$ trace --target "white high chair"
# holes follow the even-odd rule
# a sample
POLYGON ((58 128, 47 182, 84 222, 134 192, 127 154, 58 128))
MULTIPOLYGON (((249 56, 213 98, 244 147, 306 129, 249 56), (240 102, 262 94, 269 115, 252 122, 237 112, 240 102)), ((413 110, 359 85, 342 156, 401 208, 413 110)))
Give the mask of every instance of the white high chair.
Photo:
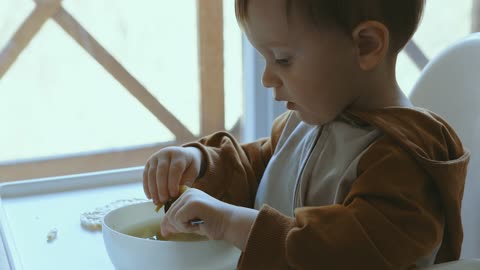
POLYGON ((464 228, 464 240, 462 248, 462 259, 457 262, 440 264, 427 268, 432 270, 463 269, 480 269, 480 143, 480 32, 469 36, 449 47, 431 61, 424 69, 410 96, 412 101, 415 106, 427 108, 443 117, 456 130, 464 145, 472 153, 470 161, 462 206, 462 220, 464 228))

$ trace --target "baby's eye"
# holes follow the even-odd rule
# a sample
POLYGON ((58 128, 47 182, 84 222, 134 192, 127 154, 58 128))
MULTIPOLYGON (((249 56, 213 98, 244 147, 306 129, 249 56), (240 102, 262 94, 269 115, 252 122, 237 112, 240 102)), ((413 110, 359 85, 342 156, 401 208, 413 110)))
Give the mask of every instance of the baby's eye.
POLYGON ((285 58, 286 59, 276 59, 275 62, 280 65, 288 65, 290 63, 289 59, 285 58))

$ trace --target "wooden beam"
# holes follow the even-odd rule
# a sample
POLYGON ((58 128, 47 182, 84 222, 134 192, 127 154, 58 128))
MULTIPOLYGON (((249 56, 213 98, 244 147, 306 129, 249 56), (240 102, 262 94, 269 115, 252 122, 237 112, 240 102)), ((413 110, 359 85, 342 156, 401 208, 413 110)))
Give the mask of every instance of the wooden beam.
POLYGON ((201 134, 206 135, 224 129, 225 121, 224 98, 224 52, 223 29, 223 5, 222 0, 197 0, 198 32, 199 67, 200 69, 200 85, 201 93, 200 97, 201 107, 201 134))
POLYGON ((75 155, 68 157, 56 157, 51 159, 35 160, 6 164, 0 164, 0 183, 5 182, 37 178, 66 175, 90 172, 115 169, 138 166, 144 166, 148 158, 155 152, 164 147, 178 144, 178 142, 167 142, 158 145, 132 149, 121 149, 117 151, 109 151, 93 153, 87 153, 80 155, 75 155))
POLYGON ((480 32, 480 2, 479 0, 475 0, 473 1, 472 14, 472 32, 480 32))
MULTIPOLYGON (((172 146, 177 146, 190 141, 174 141, 172 142, 166 142, 151 146, 126 149, 111 150, 93 153, 87 153, 61 157, 57 157, 40 160, 32 160, 0 164, 0 183, 14 181, 38 178, 58 176, 124 168, 138 166, 144 166, 149 157, 154 153, 165 147, 172 146)), ((239 119, 229 132, 235 137, 240 140, 241 134, 241 122, 239 119)))
MULTIPOLYGON (((135 97, 177 136, 177 141, 164 143, 154 146, 133 149, 92 153, 41 160, 35 160, 5 164, 0 164, 0 182, 73 174, 135 166, 143 166, 151 154, 163 147, 181 144, 196 139, 192 133, 166 109, 116 60, 67 12, 60 5, 61 0, 34 0, 37 4, 36 8, 15 34, 8 46, 0 53, 0 78, 4 75, 46 21, 51 17, 135 97)), ((222 0, 211 0, 207 1, 197 0, 199 44, 198 46, 201 83, 201 108, 202 116, 201 133, 205 134, 224 129, 224 75, 223 52, 223 13, 222 0)), ((240 136, 240 124, 238 121, 231 131, 235 136, 240 136)))
POLYGON ((176 136, 177 140, 191 140, 196 137, 169 111, 137 80, 99 43, 62 7, 57 13, 53 15, 53 19, 81 46, 101 65, 154 115, 161 122, 176 136))
POLYGON ((407 43, 407 44, 404 50, 406 54, 410 57, 420 71, 424 69, 424 68, 429 62, 429 60, 423 52, 417 45, 413 40, 412 40, 407 43))
POLYGON ((60 0, 55 0, 44 4, 38 4, 32 12, 15 33, 4 49, 0 52, 0 80, 10 68, 24 49, 27 47, 33 38, 39 31, 47 20, 61 8, 60 0))

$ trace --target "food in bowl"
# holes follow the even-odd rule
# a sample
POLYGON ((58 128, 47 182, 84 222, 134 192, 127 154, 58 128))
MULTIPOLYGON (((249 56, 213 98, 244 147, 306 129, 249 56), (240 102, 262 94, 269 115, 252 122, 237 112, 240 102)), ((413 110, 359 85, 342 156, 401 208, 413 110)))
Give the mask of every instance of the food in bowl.
POLYGON ((156 213, 157 212, 162 208, 163 205, 165 212, 165 214, 168 210, 168 209, 173 202, 181 196, 189 187, 185 185, 181 185, 179 188, 179 196, 175 198, 171 199, 164 204, 166 205, 161 204, 157 205, 155 209, 156 213))
POLYGON ((209 240, 204 236, 192 233, 180 233, 172 234, 167 237, 163 237, 160 232, 160 225, 158 220, 153 220, 144 222, 127 227, 121 230, 121 232, 130 236, 136 237, 144 239, 154 240, 169 241, 196 241, 209 240))
POLYGON ((116 270, 133 270, 137 269, 148 270, 168 269, 175 270, 195 269, 200 270, 214 270, 235 269, 241 251, 227 241, 210 240, 203 238, 194 238, 190 235, 185 239, 167 239, 170 241, 155 241, 148 239, 154 235, 159 228, 161 221, 165 214, 161 211, 155 212, 155 205, 150 201, 126 206, 110 211, 103 219, 102 233, 106 250, 110 259, 116 270), (141 233, 136 237, 128 234, 136 234, 136 227, 141 233), (153 231, 149 230, 153 226, 153 231))

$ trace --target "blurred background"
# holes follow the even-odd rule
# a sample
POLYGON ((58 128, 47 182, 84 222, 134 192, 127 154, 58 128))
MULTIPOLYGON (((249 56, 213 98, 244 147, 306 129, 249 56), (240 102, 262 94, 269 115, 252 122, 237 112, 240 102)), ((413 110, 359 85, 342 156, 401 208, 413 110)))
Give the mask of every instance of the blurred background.
MULTIPOLYGON (((273 107, 253 99, 258 84, 251 82, 259 76, 249 76, 247 72, 261 73, 251 48, 243 38, 235 19, 232 0, 210 0, 206 1, 180 0, 173 1, 155 0, 0 0, 0 182, 136 166, 143 166, 149 156, 162 147, 182 144, 218 130, 227 130, 243 141, 269 135, 251 128, 256 119, 273 107)), ((409 94, 423 67, 444 48, 472 32, 480 31, 480 5, 478 0, 428 0, 422 23, 413 40, 400 55, 398 63, 398 80, 405 93, 409 94)), ((256 123, 268 129, 270 119, 256 123)))

